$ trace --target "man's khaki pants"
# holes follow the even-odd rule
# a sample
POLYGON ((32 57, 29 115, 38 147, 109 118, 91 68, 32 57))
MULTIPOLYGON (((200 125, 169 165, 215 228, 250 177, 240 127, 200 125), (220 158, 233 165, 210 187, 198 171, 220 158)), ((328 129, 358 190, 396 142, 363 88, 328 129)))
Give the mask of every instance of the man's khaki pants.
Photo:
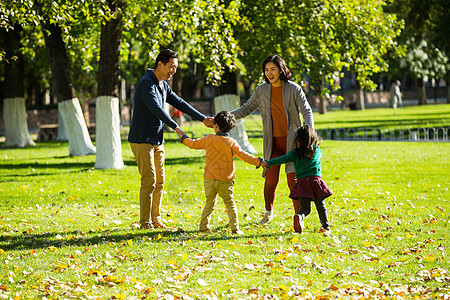
POLYGON ((165 154, 163 145, 154 145, 146 143, 130 143, 141 177, 140 198, 140 224, 150 223, 150 216, 153 223, 160 219, 160 207, 165 177, 164 166, 165 154))
POLYGON ((199 228, 200 231, 204 231, 209 229, 208 225, 213 211, 215 207, 217 194, 223 199, 226 209, 227 214, 229 219, 229 225, 231 230, 234 231, 238 230, 238 219, 236 202, 235 202, 233 194, 234 188, 234 181, 226 181, 211 179, 204 179, 205 194, 206 198, 206 202, 202 213, 201 220, 199 228))

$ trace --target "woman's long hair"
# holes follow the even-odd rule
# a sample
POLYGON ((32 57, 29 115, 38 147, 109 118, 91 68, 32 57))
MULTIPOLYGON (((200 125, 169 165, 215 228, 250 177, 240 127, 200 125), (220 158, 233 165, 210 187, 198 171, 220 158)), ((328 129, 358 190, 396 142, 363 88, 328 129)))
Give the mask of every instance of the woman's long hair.
POLYGON ((322 140, 322 139, 313 128, 308 125, 303 125, 297 130, 296 135, 296 154, 299 159, 308 158, 312 159, 314 156, 317 148, 322 140))
POLYGON ((265 72, 265 67, 268 62, 272 62, 281 70, 280 79, 286 82, 292 78, 292 74, 291 73, 287 67, 284 60, 279 56, 277 55, 269 55, 264 61, 262 65, 262 67, 264 79, 266 83, 270 83, 269 79, 266 77, 265 72))

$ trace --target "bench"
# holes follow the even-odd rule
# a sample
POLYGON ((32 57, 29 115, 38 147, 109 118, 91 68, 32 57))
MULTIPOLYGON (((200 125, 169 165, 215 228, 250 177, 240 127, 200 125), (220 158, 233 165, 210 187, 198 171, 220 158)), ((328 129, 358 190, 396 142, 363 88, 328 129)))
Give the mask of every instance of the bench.
MULTIPOLYGON (((58 132, 58 124, 42 124, 44 125, 40 125, 38 133, 37 140, 39 142, 48 141, 52 141, 56 140, 58 132)), ((90 135, 94 135, 95 133, 95 124, 92 124, 88 126, 88 131, 90 135)))

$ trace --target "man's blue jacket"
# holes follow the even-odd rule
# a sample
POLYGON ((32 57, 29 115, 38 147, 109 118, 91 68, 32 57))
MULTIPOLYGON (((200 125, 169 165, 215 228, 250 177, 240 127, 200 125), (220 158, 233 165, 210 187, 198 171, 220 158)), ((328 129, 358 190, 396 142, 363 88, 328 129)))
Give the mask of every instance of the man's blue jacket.
POLYGON ((160 145, 164 142, 163 131, 163 122, 174 130, 178 125, 167 113, 164 109, 164 103, 167 102, 179 110, 189 115, 194 119, 202 121, 207 117, 199 112, 173 92, 166 80, 163 80, 163 86, 161 87, 152 69, 148 69, 145 74, 138 83, 135 90, 133 114, 128 137, 129 143, 149 143, 153 145, 160 145))

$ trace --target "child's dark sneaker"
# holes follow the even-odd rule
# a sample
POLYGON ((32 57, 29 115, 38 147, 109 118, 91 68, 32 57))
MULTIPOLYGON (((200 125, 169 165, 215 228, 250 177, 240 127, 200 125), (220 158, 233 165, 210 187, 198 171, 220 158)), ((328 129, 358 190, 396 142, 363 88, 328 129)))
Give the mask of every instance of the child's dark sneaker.
POLYGON ((295 214, 293 220, 294 218, 294 231, 298 233, 302 233, 304 225, 302 216, 298 214, 295 214))

